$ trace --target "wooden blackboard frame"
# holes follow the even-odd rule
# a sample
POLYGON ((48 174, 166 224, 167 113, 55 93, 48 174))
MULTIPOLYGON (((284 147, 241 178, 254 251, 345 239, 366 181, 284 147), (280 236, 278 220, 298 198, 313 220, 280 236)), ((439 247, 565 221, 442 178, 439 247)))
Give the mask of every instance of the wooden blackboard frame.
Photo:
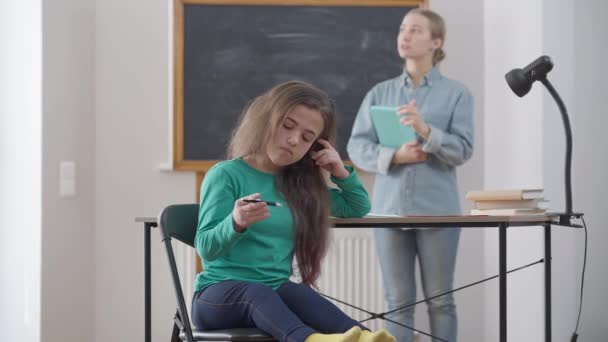
POLYGON ((173 71, 173 169, 180 171, 192 171, 205 172, 220 160, 187 160, 184 156, 184 86, 184 6, 189 5, 240 5, 263 6, 351 6, 388 7, 392 6, 415 7, 428 7, 428 0, 174 0, 173 71))

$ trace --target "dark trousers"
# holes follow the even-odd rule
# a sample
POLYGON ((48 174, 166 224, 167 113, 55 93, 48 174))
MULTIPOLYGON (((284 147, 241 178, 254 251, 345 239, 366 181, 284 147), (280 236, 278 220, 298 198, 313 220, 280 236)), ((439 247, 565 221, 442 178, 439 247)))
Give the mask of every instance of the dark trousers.
POLYGON ((350 318, 334 305, 305 284, 299 284, 288 282, 284 284, 275 291, 271 287, 255 283, 239 281, 225 281, 210 286, 194 294, 192 306, 192 316, 194 325, 202 330, 208 330, 256 327, 281 341, 292 342, 302 342, 310 335, 317 332, 328 334, 345 332, 356 325, 366 329, 356 321, 350 318))

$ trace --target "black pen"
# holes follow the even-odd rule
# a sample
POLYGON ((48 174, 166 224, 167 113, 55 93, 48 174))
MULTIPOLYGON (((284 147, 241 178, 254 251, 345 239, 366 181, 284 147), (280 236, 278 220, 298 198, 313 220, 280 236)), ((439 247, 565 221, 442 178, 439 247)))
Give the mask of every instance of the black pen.
POLYGON ((278 202, 267 201, 256 199, 245 199, 242 201, 250 203, 256 203, 263 202, 270 206, 282 207, 282 204, 278 202))

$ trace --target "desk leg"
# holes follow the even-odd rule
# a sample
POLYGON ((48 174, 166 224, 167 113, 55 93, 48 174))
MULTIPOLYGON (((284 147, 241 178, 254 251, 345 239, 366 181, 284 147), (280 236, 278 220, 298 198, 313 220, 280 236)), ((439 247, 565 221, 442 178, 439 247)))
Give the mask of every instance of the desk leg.
POLYGON ((551 342, 552 338, 552 310, 551 306, 552 298, 551 280, 552 282, 551 267, 551 223, 547 223, 544 225, 545 249, 545 253, 544 257, 545 261, 545 342, 551 342))
POLYGON ((144 342, 151 342, 151 312, 150 308, 151 296, 151 261, 150 236, 152 225, 149 223, 144 223, 144 268, 145 272, 144 277, 144 287, 145 323, 145 337, 144 342))
POLYGON ((501 223, 499 226, 499 342, 507 342, 507 247, 507 231, 508 223, 501 223))

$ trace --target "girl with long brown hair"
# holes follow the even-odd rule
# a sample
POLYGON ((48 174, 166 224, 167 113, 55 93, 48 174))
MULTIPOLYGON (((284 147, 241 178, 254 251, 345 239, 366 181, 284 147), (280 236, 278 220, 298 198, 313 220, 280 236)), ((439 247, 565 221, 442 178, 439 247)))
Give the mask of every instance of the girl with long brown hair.
POLYGON ((227 160, 219 163, 209 170, 202 185, 198 227, 194 245, 202 260, 204 271, 197 275, 192 309, 194 325, 203 330, 250 327, 256 327, 281 341, 331 342, 336 341, 395 341, 385 330, 372 333, 346 315, 312 289, 320 274, 320 263, 328 248, 329 236, 328 216, 361 217, 369 212, 370 206, 368 196, 352 168, 345 166, 332 144, 335 138, 336 116, 334 104, 322 90, 303 82, 291 81, 276 86, 254 100, 244 112, 230 142, 227 160), (294 255, 302 283, 290 282, 294 255), (337 188, 328 189, 322 172, 329 172, 337 188))

